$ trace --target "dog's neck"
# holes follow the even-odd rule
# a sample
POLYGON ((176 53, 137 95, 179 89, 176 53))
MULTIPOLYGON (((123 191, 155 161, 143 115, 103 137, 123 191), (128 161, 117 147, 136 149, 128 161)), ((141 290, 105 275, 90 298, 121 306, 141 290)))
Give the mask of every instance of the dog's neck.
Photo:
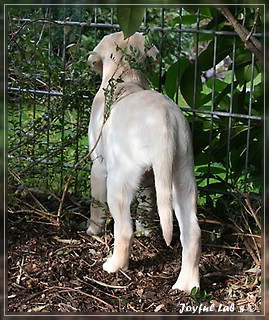
POLYGON ((143 89, 145 90, 149 89, 149 86, 148 81, 146 77, 141 70, 131 69, 128 64, 116 64, 118 63, 112 64, 111 62, 108 64, 103 66, 103 70, 106 70, 105 74, 103 74, 101 86, 100 88, 101 90, 106 89, 111 89, 111 84, 118 85, 122 83, 123 85, 126 84, 132 84, 137 85, 143 89))
POLYGON ((104 61, 103 66, 103 70, 102 81, 99 89, 96 95, 94 100, 92 112, 103 113, 103 108, 100 109, 100 107, 105 100, 107 95, 109 100, 110 98, 112 103, 111 108, 113 108, 113 104, 123 98, 135 92, 149 89, 149 85, 148 81, 146 77, 140 70, 133 69, 132 70, 128 64, 112 63, 110 59, 109 63, 104 61))

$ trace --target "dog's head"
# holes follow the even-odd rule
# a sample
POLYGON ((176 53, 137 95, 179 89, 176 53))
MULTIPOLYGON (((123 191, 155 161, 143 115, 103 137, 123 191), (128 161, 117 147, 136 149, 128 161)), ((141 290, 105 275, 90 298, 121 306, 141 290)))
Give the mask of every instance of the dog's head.
MULTIPOLYGON (((118 32, 105 36, 101 41, 94 49, 88 57, 88 61, 95 71, 102 75, 105 72, 112 72, 118 68, 120 69, 122 66, 127 64, 129 58, 129 61, 137 59, 137 63, 144 63, 147 58, 156 59, 158 52, 157 48, 153 45, 146 49, 145 42, 145 37, 140 33, 135 33, 130 38, 124 39, 123 32, 118 32)), ((133 68, 130 64, 129 67, 133 68)))

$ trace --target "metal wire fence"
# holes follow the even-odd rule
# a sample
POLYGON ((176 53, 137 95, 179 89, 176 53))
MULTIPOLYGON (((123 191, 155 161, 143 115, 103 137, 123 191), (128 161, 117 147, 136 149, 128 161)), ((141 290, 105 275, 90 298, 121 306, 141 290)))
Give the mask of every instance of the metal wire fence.
MULTIPOLYGON (((76 163, 88 153, 87 129, 92 100, 101 80, 86 65, 87 55, 101 39, 105 35, 119 30, 115 8, 71 7, 47 7, 19 9, 15 7, 7 9, 8 27, 8 67, 9 71, 8 88, 8 137, 10 181, 32 188, 46 189, 56 194, 61 194, 67 179, 76 163)), ((237 34, 215 13, 214 8, 201 8, 194 13, 181 8, 147 8, 145 14, 141 29, 158 48, 160 55, 160 63, 150 77, 153 87, 171 97, 180 106, 192 127, 197 182, 201 194, 228 193, 236 189, 259 192, 262 180, 261 171, 263 131, 262 126, 263 104, 260 66, 254 55, 247 51, 237 34)), ((90 161, 84 163, 76 170, 70 186, 70 192, 80 196, 89 196, 90 185, 89 181, 90 161)), ((261 32, 253 30, 255 37, 261 41, 261 32)), ((254 9, 250 17, 253 21, 257 13, 254 9)))

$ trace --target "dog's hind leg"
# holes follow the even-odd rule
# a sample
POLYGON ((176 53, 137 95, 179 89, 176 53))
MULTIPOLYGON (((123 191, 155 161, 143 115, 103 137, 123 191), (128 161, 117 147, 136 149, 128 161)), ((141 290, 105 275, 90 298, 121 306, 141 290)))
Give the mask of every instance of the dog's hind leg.
POLYGON ((183 170, 179 170, 174 174, 173 189, 173 205, 180 229, 180 238, 182 246, 182 259, 181 270, 177 280, 172 289, 178 289, 190 292, 193 287, 200 287, 199 280, 199 270, 200 250, 201 252, 200 243, 201 233, 196 214, 196 188, 195 179, 191 170, 186 165, 183 170))
POLYGON ((119 170, 113 169, 109 171, 107 183, 107 193, 110 212, 114 220, 114 249, 112 257, 109 257, 103 266, 103 269, 109 273, 116 272, 120 269, 124 270, 128 270, 130 252, 133 239, 133 229, 130 210, 130 207, 134 192, 135 192, 138 184, 140 175, 133 170, 132 172, 127 172, 124 170, 119 170))
POLYGON ((105 223, 105 218, 106 214, 103 206, 107 199, 106 184, 107 174, 105 166, 98 157, 93 163, 91 171, 91 192, 93 199, 91 206, 91 214, 89 224, 87 231, 88 234, 95 235, 100 234, 105 223))

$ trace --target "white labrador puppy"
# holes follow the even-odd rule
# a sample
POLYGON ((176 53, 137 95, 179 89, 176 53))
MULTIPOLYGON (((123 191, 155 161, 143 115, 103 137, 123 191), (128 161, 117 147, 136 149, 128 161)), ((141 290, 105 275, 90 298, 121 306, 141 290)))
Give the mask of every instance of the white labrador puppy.
MULTIPOLYGON (((108 258, 102 267, 109 273, 116 272, 120 269, 124 270, 128 268, 130 252, 133 236, 133 230, 130 209, 130 205, 144 175, 152 169, 154 176, 158 211, 164 238, 167 244, 170 245, 173 231, 173 208, 177 218, 181 233, 180 238, 182 246, 182 260, 181 271, 173 288, 190 292, 193 287, 199 287, 200 231, 196 215, 196 202, 197 194, 193 166, 193 156, 191 136, 188 124, 177 105, 173 101, 159 93, 149 89, 145 73, 138 68, 130 67, 130 56, 135 53, 137 62, 140 66, 148 55, 156 59, 157 49, 153 45, 149 50, 145 50, 145 39, 139 32, 124 40, 122 31, 104 37, 89 57, 89 61, 93 68, 102 75, 102 84, 93 101, 89 130, 89 140, 90 148, 96 146, 91 156, 93 162, 91 174, 91 188, 93 198, 101 203, 107 202, 114 221, 114 251, 112 256, 108 258)), ((92 203, 90 225, 86 233, 91 234, 99 234, 104 226, 104 211, 102 207, 92 203)))

